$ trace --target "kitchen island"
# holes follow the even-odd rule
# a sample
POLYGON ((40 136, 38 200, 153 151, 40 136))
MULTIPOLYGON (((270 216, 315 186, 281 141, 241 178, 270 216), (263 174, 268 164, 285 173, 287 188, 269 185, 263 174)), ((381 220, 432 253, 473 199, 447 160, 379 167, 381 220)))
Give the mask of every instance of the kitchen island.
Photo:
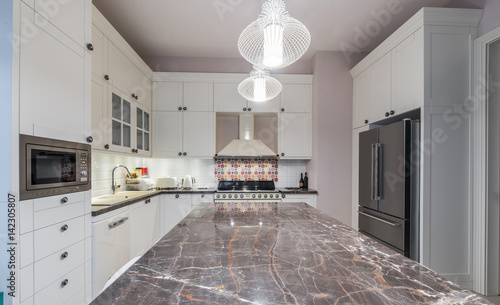
POLYGON ((215 208, 213 204, 203 204, 195 209, 90 304, 298 304, 492 304, 478 296, 446 280, 427 268, 401 255, 317 210, 303 203, 281 203, 275 206, 243 212, 235 207, 215 208))

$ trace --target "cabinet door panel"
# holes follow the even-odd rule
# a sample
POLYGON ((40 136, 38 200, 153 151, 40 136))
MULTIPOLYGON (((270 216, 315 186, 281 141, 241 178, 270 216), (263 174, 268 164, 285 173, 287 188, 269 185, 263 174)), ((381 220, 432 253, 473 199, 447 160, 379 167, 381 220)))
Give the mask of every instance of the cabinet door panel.
POLYGON ((136 147, 135 127, 136 121, 135 115, 136 107, 126 95, 112 86, 108 86, 108 98, 110 102, 108 104, 108 115, 111 126, 110 140, 111 150, 121 152, 125 152, 130 153, 132 148, 136 147))
POLYGON ((293 84, 284 84, 281 94, 281 107, 285 109, 285 112, 311 112, 311 85, 293 84))
POLYGON ((166 201, 164 205, 163 215, 165 228, 165 233, 167 233, 179 223, 182 219, 188 215, 191 210, 191 195, 185 194, 168 194, 165 199, 166 201), (178 196, 178 198, 175 197, 178 196))
POLYGON ((153 155, 156 157, 177 157, 179 152, 182 152, 182 112, 153 112, 153 155))
POLYGON ((92 106, 91 108, 92 112, 91 117, 92 123, 92 127, 91 134, 93 138, 93 142, 91 144, 93 149, 99 149, 103 150, 105 145, 109 143, 110 126, 107 113, 107 85, 102 78, 100 78, 93 74, 92 79, 92 106))
POLYGON ((264 102, 254 102, 248 101, 247 106, 248 104, 248 108, 251 108, 251 112, 272 112, 276 113, 279 112, 280 106, 280 100, 281 96, 279 94, 278 96, 271 100, 264 102))
POLYGON ((185 112, 183 115, 183 152, 186 152, 188 157, 211 157, 215 155, 214 148, 214 114, 211 112, 185 112))
POLYGON ((78 142, 85 141, 81 131, 85 129, 84 106, 84 96, 85 66, 84 57, 74 52, 44 31, 40 29, 28 44, 21 45, 20 86, 20 133, 78 142))
POLYGON ((364 122, 366 121, 370 123, 370 102, 372 94, 371 93, 372 76, 369 70, 366 70, 355 78, 353 82, 354 91, 353 101, 354 99, 354 110, 353 108, 354 118, 353 127, 358 127, 368 124, 364 122))
POLYGON ((153 85, 153 111, 179 111, 177 107, 182 107, 182 83, 172 82, 154 82, 153 85))
POLYGON ((134 204, 134 208, 130 211, 130 251, 129 260, 139 255, 144 254, 149 247, 150 241, 151 243, 151 238, 148 234, 147 213, 147 208, 144 201, 139 203, 134 204))
POLYGON ((183 83, 183 107, 187 107, 187 111, 213 111, 213 83, 183 83))
POLYGON ((151 98, 150 100, 151 82, 144 73, 136 67, 134 65, 133 70, 133 80, 132 93, 136 95, 137 97, 136 101, 148 108, 151 108, 151 98))
POLYGON ((368 68, 371 74, 371 99, 369 104, 370 106, 370 121, 374 122, 386 118, 385 113, 391 111, 391 53, 389 52, 370 67, 368 68))
POLYGON ((111 84, 126 94, 127 97, 131 96, 132 92, 133 76, 134 66, 122 52, 113 44, 109 42, 108 51, 108 66, 110 81, 111 84))
POLYGON ((244 107, 246 109, 247 101, 238 92, 238 83, 214 83, 214 107, 216 112, 242 112, 244 107))
POLYGON ((280 152, 281 158, 288 159, 306 159, 311 158, 312 153, 311 150, 311 126, 310 113, 282 113, 280 116, 280 152))

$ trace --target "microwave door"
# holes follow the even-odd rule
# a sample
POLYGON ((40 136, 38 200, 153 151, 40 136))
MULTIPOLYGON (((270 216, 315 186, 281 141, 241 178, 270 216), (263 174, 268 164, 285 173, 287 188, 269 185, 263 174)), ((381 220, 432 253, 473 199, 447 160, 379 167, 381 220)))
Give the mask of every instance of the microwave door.
POLYGON ((31 156, 31 185, 43 185, 60 183, 65 182, 76 182, 76 153, 41 150, 33 149, 31 156))

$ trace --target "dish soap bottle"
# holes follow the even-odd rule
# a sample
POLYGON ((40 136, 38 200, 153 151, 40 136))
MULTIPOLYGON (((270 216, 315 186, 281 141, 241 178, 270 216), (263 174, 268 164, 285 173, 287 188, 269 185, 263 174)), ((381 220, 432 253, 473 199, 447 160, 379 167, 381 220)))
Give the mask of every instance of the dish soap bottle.
POLYGON ((303 187, 303 188, 308 189, 308 179, 307 172, 305 172, 303 187))
POLYGON ((301 172, 301 177, 299 183, 299 187, 302 188, 304 187, 304 180, 303 175, 301 172))

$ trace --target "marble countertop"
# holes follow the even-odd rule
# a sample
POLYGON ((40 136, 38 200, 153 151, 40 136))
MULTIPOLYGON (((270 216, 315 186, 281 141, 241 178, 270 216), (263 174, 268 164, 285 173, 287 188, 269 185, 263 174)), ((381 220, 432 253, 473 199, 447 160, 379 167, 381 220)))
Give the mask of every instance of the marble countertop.
POLYGON ((288 194, 318 194, 318 191, 310 188, 300 188, 296 187, 298 188, 277 188, 281 193, 288 194))
POLYGON ((271 210, 257 212, 217 211, 212 204, 203 204, 197 207, 98 297, 91 304, 291 304, 371 304, 492 304, 482 298, 446 280, 427 268, 399 254, 304 203, 281 203, 271 210))

